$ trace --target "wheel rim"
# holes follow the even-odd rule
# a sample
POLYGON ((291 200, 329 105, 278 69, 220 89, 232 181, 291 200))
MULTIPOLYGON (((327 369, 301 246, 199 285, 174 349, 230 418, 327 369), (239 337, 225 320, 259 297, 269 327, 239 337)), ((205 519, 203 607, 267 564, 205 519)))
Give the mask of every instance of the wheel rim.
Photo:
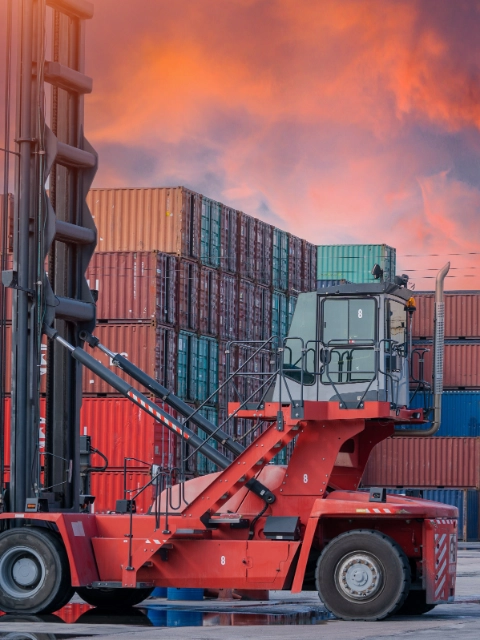
POLYGON ((384 573, 382 565, 376 557, 371 554, 355 552, 341 559, 336 568, 335 575, 335 580, 338 591, 348 599, 356 602, 370 600, 377 596, 383 588, 383 579, 384 573))
POLYGON ((0 587, 7 596, 18 599, 24 599, 29 598, 36 594, 41 588, 44 582, 46 574, 44 562, 39 554, 34 550, 27 547, 20 546, 7 550, 0 559, 0 587))

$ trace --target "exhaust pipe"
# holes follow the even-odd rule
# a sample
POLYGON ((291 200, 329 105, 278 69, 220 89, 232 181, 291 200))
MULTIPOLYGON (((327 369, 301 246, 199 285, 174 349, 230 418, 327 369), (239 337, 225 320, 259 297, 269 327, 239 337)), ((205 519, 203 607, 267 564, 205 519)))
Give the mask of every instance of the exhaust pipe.
POLYGON ((433 409, 433 418, 432 425, 429 429, 419 430, 406 430, 395 431, 395 436, 430 436, 435 434, 439 430, 441 423, 441 402, 443 390, 444 348, 444 319, 445 315, 444 304, 444 280, 450 268, 450 261, 438 272, 436 279, 435 299, 434 336, 433 373, 432 383, 434 404, 433 409))

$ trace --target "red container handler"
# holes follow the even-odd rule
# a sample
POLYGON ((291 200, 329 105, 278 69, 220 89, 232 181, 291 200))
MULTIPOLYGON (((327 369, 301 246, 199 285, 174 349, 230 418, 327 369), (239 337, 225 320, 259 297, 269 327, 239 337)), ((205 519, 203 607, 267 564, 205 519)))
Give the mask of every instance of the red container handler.
POLYGON ((375 446, 370 455, 362 480, 363 486, 423 488, 436 487, 463 488, 480 489, 480 438, 438 437, 433 438, 411 437, 394 437, 385 440, 375 446))
MULTIPOLYGON (((7 323, 6 327, 5 338, 5 351, 4 355, 5 361, 5 394, 11 394, 11 380, 12 342, 12 325, 7 323)), ((40 378, 40 392, 45 394, 46 390, 47 356, 47 339, 45 335, 42 338, 40 358, 39 366, 38 370, 40 378)), ((7 302, 9 297, 11 302, 11 294, 9 293, 7 297, 7 302)))
MULTIPOLYGON (((444 376, 443 385, 445 389, 472 388, 480 388, 480 368, 478 364, 480 360, 480 341, 475 342, 469 341, 450 341, 445 343, 444 354, 444 376)), ((424 379, 428 382, 432 382, 433 350, 433 342, 416 342, 412 345, 414 350, 430 349, 423 353, 424 363, 424 379)), ((420 352, 412 354, 412 371, 414 379, 419 379, 420 371, 420 352)), ((412 381, 411 385, 413 389, 417 385, 412 381)))
MULTIPOLYGON (((116 501, 124 498, 124 479, 126 478, 126 486, 128 490, 132 490, 127 494, 127 499, 133 498, 151 479, 151 475, 147 469, 131 468, 127 472, 125 477, 123 469, 118 469, 101 473, 97 472, 91 474, 91 491, 95 498, 93 505, 93 511, 96 513, 104 513, 108 511, 115 511, 116 505, 116 501)), ((135 498, 136 508, 137 513, 146 513, 153 501, 153 488, 149 486, 135 498)))
MULTIPOLYGON (((445 338, 480 338, 480 291, 460 291, 458 292, 448 292, 444 293, 445 305, 445 338)), ((434 317, 434 293, 413 293, 417 309, 413 316, 412 334, 414 338, 428 339, 433 337, 434 317)))
POLYGON ((89 287, 98 291, 97 320, 121 322, 148 321, 154 320, 161 324, 176 324, 177 279, 178 259, 174 256, 154 251, 131 252, 98 252, 93 255, 86 272, 86 277, 89 287))

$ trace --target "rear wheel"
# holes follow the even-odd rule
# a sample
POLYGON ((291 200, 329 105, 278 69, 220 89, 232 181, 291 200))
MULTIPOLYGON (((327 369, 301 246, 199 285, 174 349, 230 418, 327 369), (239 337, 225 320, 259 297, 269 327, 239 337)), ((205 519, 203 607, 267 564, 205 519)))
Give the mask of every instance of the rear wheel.
POLYGON ((396 611, 395 615, 421 615, 427 613, 435 608, 436 604, 428 604, 426 601, 426 590, 413 590, 411 589, 403 605, 396 611))
POLYGON ((338 618, 345 620, 380 620, 393 613, 402 606, 410 589, 411 575, 408 559, 399 545, 391 538, 377 531, 365 530, 355 530, 340 535, 329 543, 322 552, 317 564, 316 583, 320 598, 328 609, 338 618))
POLYGON ((140 603, 150 596, 154 588, 121 588, 117 589, 103 588, 92 588, 80 587, 76 589, 77 594, 87 603, 97 607, 113 609, 131 607, 140 603))
POLYGON ((53 532, 37 528, 24 527, 6 531, 0 535, 0 609, 7 613, 37 614, 53 612, 62 606, 66 597, 70 599, 72 592, 68 557, 61 541, 53 532))

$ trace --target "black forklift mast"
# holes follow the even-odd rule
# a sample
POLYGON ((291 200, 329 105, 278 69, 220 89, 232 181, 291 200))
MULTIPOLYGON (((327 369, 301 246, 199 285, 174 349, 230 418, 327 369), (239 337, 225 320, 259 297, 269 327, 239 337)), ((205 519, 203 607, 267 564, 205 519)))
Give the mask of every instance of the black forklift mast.
POLYGON ((15 193, 13 253, 13 269, 2 273, 3 283, 13 289, 12 339, 11 489, 9 509, 23 512, 27 497, 47 498, 57 509, 77 511, 79 507, 80 483, 79 465, 80 449, 81 366, 53 341, 48 345, 46 438, 43 491, 40 487, 40 470, 38 462, 39 388, 39 368, 43 325, 53 327, 75 346, 81 346, 80 329, 92 331, 95 326, 95 304, 84 275, 96 245, 96 229, 85 200, 97 169, 97 155, 84 137, 84 94, 91 92, 92 82, 84 73, 85 21, 93 16, 93 5, 85 0, 20 0, 18 9, 19 51, 17 86, 17 105, 15 193), (52 15, 52 59, 45 58, 45 37, 47 14, 52 15), (45 82, 52 87, 50 127, 46 123, 45 105, 45 82), (48 259, 48 276, 44 269, 48 259))

